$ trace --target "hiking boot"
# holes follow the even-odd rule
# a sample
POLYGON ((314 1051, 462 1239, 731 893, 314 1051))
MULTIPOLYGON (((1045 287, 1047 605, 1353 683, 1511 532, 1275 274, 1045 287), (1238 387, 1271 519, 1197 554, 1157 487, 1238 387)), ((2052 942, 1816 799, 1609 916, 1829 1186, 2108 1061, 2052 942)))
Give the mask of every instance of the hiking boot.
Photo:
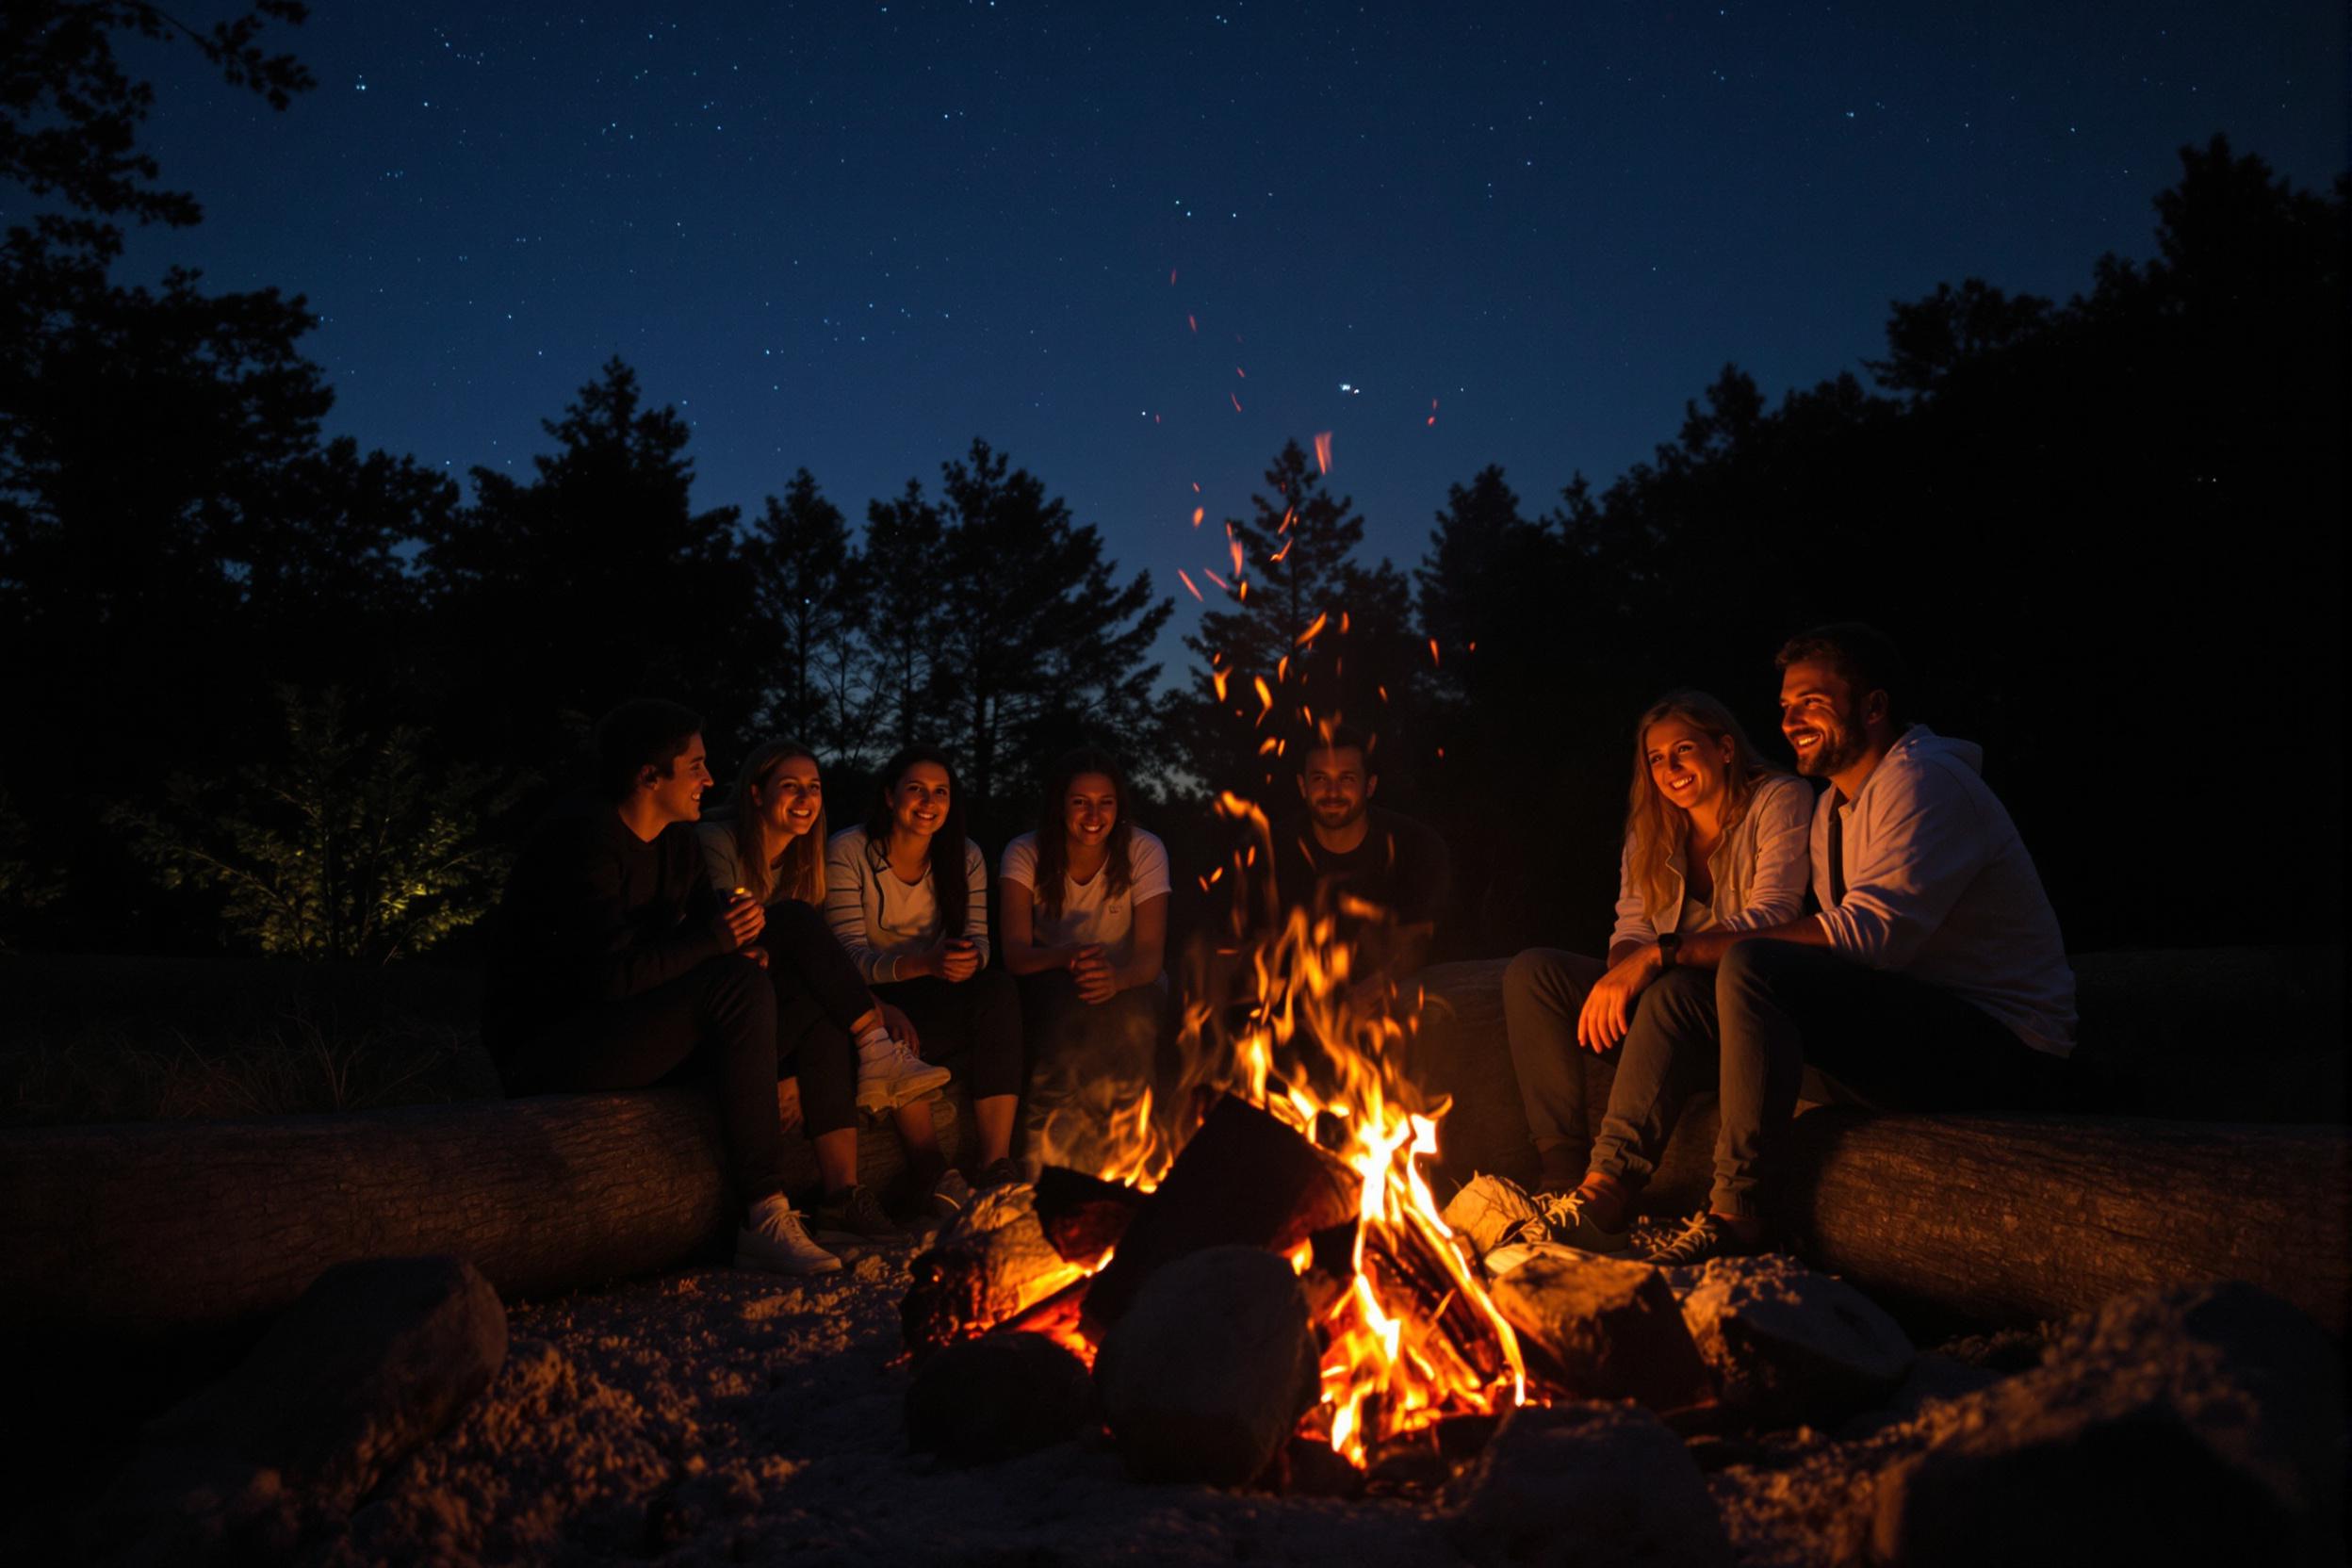
POLYGON ((880 1111, 932 1097, 945 1087, 952 1076, 947 1069, 926 1062, 896 1037, 886 1037, 884 1041, 859 1046, 857 1102, 861 1110, 880 1111))
POLYGON ((1603 1229, 1588 1212, 1591 1197, 1580 1191, 1560 1195, 1545 1195, 1537 1200, 1536 1216, 1524 1223, 1507 1238, 1511 1242, 1522 1244, 1551 1243, 1607 1257, 1630 1253, 1634 1245, 1629 1232, 1612 1232, 1603 1229))
POLYGON ((897 1245, 908 1241, 908 1233, 889 1217, 870 1188, 855 1184, 839 1194, 828 1196, 818 1206, 815 1218, 819 1239, 834 1243, 897 1245))
POLYGON ((1009 1156, 992 1162, 981 1171, 974 1185, 981 1190, 991 1189, 1021 1182, 1023 1178, 1021 1168, 1009 1156))
POLYGON ((747 1223, 738 1230, 735 1266, 790 1275, 811 1275, 840 1270, 840 1260, 809 1239, 799 1217, 781 1195, 769 1195, 753 1205, 747 1223))
POLYGON ((1748 1255, 1761 1250, 1760 1238, 1744 1238, 1733 1222, 1710 1212, 1704 1212, 1692 1217, 1678 1233, 1648 1249, 1645 1261, 1660 1268, 1695 1266, 1714 1258, 1748 1255))
POLYGON ((943 1171, 932 1187, 929 1198, 933 1209, 942 1219, 953 1220, 970 1207, 974 1196, 972 1186, 961 1172, 951 1167, 943 1171))

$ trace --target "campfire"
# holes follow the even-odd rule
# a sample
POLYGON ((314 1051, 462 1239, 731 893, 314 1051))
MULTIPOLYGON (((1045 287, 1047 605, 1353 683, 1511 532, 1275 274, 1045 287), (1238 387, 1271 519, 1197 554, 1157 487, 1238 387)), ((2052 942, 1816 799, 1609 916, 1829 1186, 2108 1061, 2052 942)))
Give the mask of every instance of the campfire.
MULTIPOLYGON (((1245 966, 1236 1002, 1194 1001, 1182 1028, 1184 1071, 1178 1115, 1155 1117, 1147 1096, 1084 1145, 1048 1148, 1038 1182, 983 1202, 920 1260, 903 1311, 908 1346, 920 1355, 980 1335, 1032 1331, 1054 1339, 1089 1364, 1165 1268, 1211 1249, 1251 1248, 1289 1264, 1313 1341, 1313 1390, 1290 1435, 1326 1446, 1360 1468, 1380 1447, 1460 1416, 1494 1417, 1528 1397, 1519 1342, 1446 1221, 1417 1162, 1435 1153, 1444 1102, 1427 1103, 1401 1068, 1417 1019, 1357 982, 1356 956, 1332 917, 1294 913, 1272 939, 1224 956, 1245 966)), ((1227 795, 1220 809, 1253 824, 1262 854, 1266 825, 1254 807, 1227 795)), ((1377 910, 1347 908, 1349 919, 1378 920, 1377 910)), ((1206 1318, 1229 1304, 1197 1302, 1206 1318)))

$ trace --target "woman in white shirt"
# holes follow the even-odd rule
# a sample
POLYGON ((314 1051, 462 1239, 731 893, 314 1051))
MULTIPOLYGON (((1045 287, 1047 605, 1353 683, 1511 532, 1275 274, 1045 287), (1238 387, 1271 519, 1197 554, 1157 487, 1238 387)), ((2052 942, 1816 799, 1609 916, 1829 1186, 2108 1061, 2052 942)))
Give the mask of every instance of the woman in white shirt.
MULTIPOLYGON (((1018 1178, 1009 1152, 1023 1074, 1019 996, 1004 969, 988 967, 986 858, 965 837, 963 807, 952 766, 935 747, 910 747, 894 756, 883 769, 881 797, 865 825, 838 833, 828 844, 825 909, 833 932, 879 1001, 901 1010, 914 1024, 923 1059, 943 1063, 962 1055, 976 1133, 978 1184, 991 1187, 1018 1178)), ((951 1202, 956 1181, 939 1172, 941 1204, 951 1202)))
POLYGON ((813 1217, 819 1240, 904 1242, 907 1236, 858 1179, 858 1112, 893 1111, 913 1167, 943 1167, 929 1104, 950 1079, 947 1070, 923 1061, 907 1045, 908 1021, 876 999, 829 930, 820 907, 825 899, 825 817, 820 767, 810 748, 787 740, 771 740, 752 749, 734 786, 728 808, 696 825, 708 874, 720 896, 746 892, 767 910, 759 944, 776 996, 779 1067, 778 1106, 784 1131, 806 1130, 814 1147, 824 1193, 813 1217))
POLYGON ((1115 760, 1104 752, 1083 748, 1062 757, 1050 768, 1037 830, 1014 839, 1005 848, 999 874, 1005 965, 1020 980, 1024 1031, 1033 1066, 1025 1120, 1027 1159, 1097 1172, 1115 1167, 1146 1110, 1165 1007, 1164 956, 1171 877, 1164 843, 1132 821, 1125 780, 1115 760))
POLYGON ((1583 1175, 1591 1151, 1582 1051, 1614 1063, 1640 996, 1684 932, 1765 927, 1795 919, 1802 914, 1808 875, 1812 787, 1761 760, 1730 710, 1707 694, 1680 690, 1656 702, 1639 720, 1616 913, 1607 962, 1560 950, 1531 949, 1517 955, 1505 974, 1503 996, 1507 1031, 1545 1191, 1573 1192, 1583 1175))

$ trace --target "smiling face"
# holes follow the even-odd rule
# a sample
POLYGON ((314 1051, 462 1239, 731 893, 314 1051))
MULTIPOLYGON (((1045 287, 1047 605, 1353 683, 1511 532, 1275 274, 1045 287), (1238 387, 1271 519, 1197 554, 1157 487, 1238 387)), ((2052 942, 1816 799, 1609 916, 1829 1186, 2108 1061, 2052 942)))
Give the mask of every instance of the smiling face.
POLYGON ((752 791, 752 805, 773 841, 789 841, 811 830, 823 809, 822 782, 815 759, 805 756, 790 756, 777 762, 752 791))
POLYGON ((1869 748, 1868 722, 1864 705, 1843 675, 1823 661, 1800 661, 1784 670, 1780 702, 1782 729, 1794 753, 1797 771, 1807 777, 1828 777, 1847 770, 1865 757, 1869 748))
POLYGON ((1341 831, 1352 825, 1364 816, 1378 781, 1368 773, 1362 750, 1349 746, 1337 749, 1319 749, 1309 752, 1303 760, 1298 779, 1299 792, 1318 826, 1328 831, 1341 831))
POLYGON ((884 795, 897 831, 927 839, 945 823, 949 808, 951 782, 946 769, 934 762, 919 761, 909 766, 890 786, 884 795))
POLYGON ((1118 820, 1118 792, 1111 778, 1100 773, 1081 773, 1071 779, 1062 800, 1064 827, 1069 844, 1074 849, 1093 850, 1105 843, 1118 820))
POLYGON ((1664 801, 1686 811, 1721 803, 1728 789, 1735 744, 1730 736, 1712 737, 1684 718, 1670 716, 1651 724, 1644 735, 1645 760, 1654 787, 1664 801))
POLYGON ((658 814, 664 823, 691 823, 699 820, 701 796, 713 783, 702 737, 698 734, 690 737, 683 751, 671 760, 667 774, 649 765, 639 773, 640 788, 647 792, 658 814))

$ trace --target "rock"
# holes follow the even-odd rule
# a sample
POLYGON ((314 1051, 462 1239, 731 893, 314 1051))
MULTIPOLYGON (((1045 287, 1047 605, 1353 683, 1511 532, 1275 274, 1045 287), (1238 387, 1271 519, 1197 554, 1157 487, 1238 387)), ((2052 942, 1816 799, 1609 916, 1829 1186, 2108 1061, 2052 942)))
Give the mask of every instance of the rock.
POLYGON ((276 1321, 236 1371, 153 1422, 100 1506, 94 1536, 107 1552, 128 1561, 269 1560, 293 1551, 303 1532, 349 1512, 394 1463, 442 1429, 490 1381, 508 1351, 507 1320, 497 1293, 468 1261, 446 1255, 344 1263, 323 1272, 276 1321))
POLYGON ((1102 1348, 1095 1372, 1106 1418, 1130 1472, 1139 1478, 1243 1485, 1263 1471, 1318 1394, 1317 1352, 1296 1276, 1285 1259, 1255 1248, 1227 1246, 1204 1249, 1167 1264, 1149 1278, 1102 1348))
POLYGON ((1035 1209, 1035 1189, 1026 1183, 1015 1183, 982 1192, 912 1263, 912 1280, 900 1306, 905 1344, 920 1358, 959 1339, 980 1335, 1034 1303, 1086 1276, 1084 1269, 1065 1260, 1048 1238, 1035 1209))
POLYGON ((1479 1174, 1464 1184, 1446 1205, 1441 1217, 1448 1227, 1468 1241, 1476 1255, 1482 1257, 1502 1244, 1507 1236, 1538 1213, 1532 1199, 1522 1187, 1506 1177, 1479 1174))
POLYGON ((1091 1378, 1084 1361, 1064 1347, 1037 1333, 1006 1332, 954 1344, 927 1362, 917 1374, 906 1398, 909 1445, 915 1451, 935 1453, 953 1464, 992 1463, 1079 1437, 1086 1426, 1093 1400, 1091 1378))
POLYGON ((1520 1407, 1510 1415, 1468 1476, 1464 1499, 1447 1527, 1456 1547, 1474 1563, 1533 1568, 1607 1568, 1660 1565, 1693 1568, 1731 1561, 1729 1542, 1702 1474, 1680 1439, 1655 1415, 1628 1402, 1520 1407))
POLYGON ((1833 1422, 1870 1405, 1899 1386, 1918 1354, 1905 1331, 1878 1306, 1844 1282, 1808 1268, 1787 1255, 1713 1259, 1697 1269, 1674 1271, 1690 1276, 1680 1303, 1684 1321, 1703 1360, 1715 1375, 1727 1408, 1756 1427, 1833 1422))
POLYGON ((1956 1403, 1957 1424, 1946 1438, 1879 1478, 1869 1532, 1875 1560, 1910 1568, 1993 1561, 2120 1561, 2207 1567, 2215 1561, 2341 1562, 2342 1364, 2327 1337, 2296 1309, 2242 1283, 2123 1298, 2068 1327, 2051 1346, 2044 1364, 1956 1403))
POLYGON ((1576 1398, 1633 1398, 1657 1411, 1702 1404, 1714 1396, 1711 1377, 1658 1270, 1647 1266, 1547 1246, 1493 1283, 1492 1295, 1497 1308, 1517 1332, 1530 1369, 1576 1398))

